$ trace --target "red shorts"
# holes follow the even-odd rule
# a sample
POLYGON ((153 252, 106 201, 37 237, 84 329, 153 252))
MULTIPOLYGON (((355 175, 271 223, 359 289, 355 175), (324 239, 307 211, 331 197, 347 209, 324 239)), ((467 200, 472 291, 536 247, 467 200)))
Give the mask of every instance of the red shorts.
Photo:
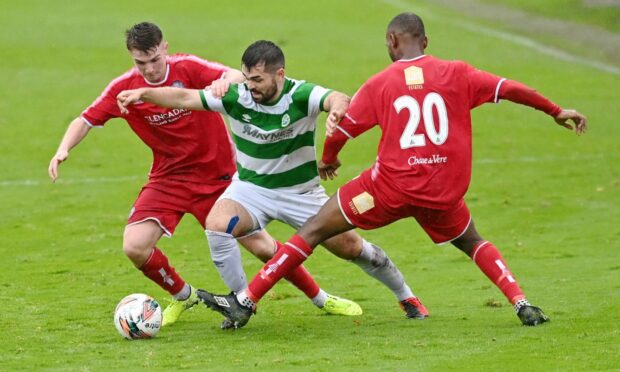
POLYGON ((407 217, 413 217, 436 244, 447 243, 463 234, 469 225, 471 218, 470 213, 463 199, 449 209, 443 210, 422 207, 402 202, 387 201, 384 194, 370 178, 370 172, 366 171, 340 188, 337 193, 339 206, 341 211, 349 223, 362 229, 369 230, 378 228, 407 217))
POLYGON ((159 224, 166 236, 171 236, 184 214, 189 213, 193 215, 204 228, 206 217, 218 198, 230 184, 230 180, 207 184, 168 180, 164 181, 152 181, 146 184, 142 189, 131 210, 128 220, 128 225, 139 223, 148 220, 153 220, 159 224))

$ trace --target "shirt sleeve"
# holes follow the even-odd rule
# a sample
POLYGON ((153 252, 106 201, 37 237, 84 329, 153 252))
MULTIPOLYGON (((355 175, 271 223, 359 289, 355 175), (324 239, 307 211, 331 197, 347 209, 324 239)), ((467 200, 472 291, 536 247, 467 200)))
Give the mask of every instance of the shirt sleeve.
POLYGON ((210 89, 204 89, 199 91, 200 96, 203 106, 206 110, 219 112, 222 113, 226 113, 223 103, 223 100, 219 98, 215 98, 212 93, 210 89))
POLYGON ((371 98, 371 89, 368 83, 366 83, 360 88, 352 98, 352 99, 344 119, 339 124, 337 129, 345 134, 349 138, 354 138, 378 124, 378 120, 376 112, 375 103, 371 98))
POLYGON ((320 112, 324 110, 323 104, 326 97, 333 91, 317 85, 303 81, 296 89, 292 96, 294 104, 305 111, 307 107, 307 116, 318 116, 320 112))
POLYGON ((333 91, 317 85, 314 85, 309 96, 308 106, 309 116, 317 116, 320 112, 324 111, 324 101, 327 97, 333 91))
POLYGON ((495 75, 475 68, 469 65, 464 63, 465 67, 465 72, 468 84, 469 92, 469 104, 472 109, 488 102, 498 102, 499 98, 498 95, 499 89, 504 79, 495 75))
POLYGON ((326 164, 333 164, 338 159, 338 155, 341 150, 347 142, 349 138, 345 133, 340 130, 336 130, 331 136, 326 138, 324 145, 323 153, 322 158, 322 162, 326 164))
POLYGON ((203 107, 207 110, 214 111, 224 114, 228 114, 234 108, 237 103, 239 99, 239 92, 241 84, 231 84, 227 92, 222 98, 218 98, 214 97, 210 89, 204 89, 199 91, 199 92, 203 107))
POLYGON ((117 105, 116 96, 122 89, 114 80, 106 88, 96 100, 86 109, 82 112, 81 116, 90 127, 99 127, 104 125, 108 120, 121 116, 121 112, 117 105))
POLYGON ((502 84, 498 94, 499 98, 509 100, 513 102, 518 103, 532 107, 554 117, 556 117, 563 109, 532 88, 518 82, 510 80, 506 80, 502 84))

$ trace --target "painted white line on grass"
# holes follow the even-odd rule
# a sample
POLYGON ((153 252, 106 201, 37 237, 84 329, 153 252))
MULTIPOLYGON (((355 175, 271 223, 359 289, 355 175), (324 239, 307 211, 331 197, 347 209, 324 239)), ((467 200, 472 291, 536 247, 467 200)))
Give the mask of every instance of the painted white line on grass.
POLYGON ((484 158, 474 159, 473 162, 475 164, 497 164, 520 163, 529 163, 569 161, 584 160, 588 161, 602 158, 602 156, 570 156, 565 157, 551 156, 544 156, 540 157, 532 156, 522 156, 524 157, 504 158, 484 158))
MULTIPOLYGON (((548 46, 523 36, 490 28, 473 22, 469 22, 450 19, 451 24, 466 30, 480 34, 497 38, 511 42, 528 48, 538 52, 564 61, 583 65, 594 68, 598 70, 620 76, 620 68, 599 61, 588 59, 591 57, 586 57, 575 55, 554 47, 548 46)), ((402 11, 412 11, 414 5, 402 0, 381 0, 386 4, 390 5, 402 11)), ((424 17, 438 21, 441 20, 426 9, 426 8, 415 5, 416 9, 423 9, 424 17)))
MULTIPOLYGON (((539 157, 533 156, 526 156, 507 158, 474 158, 473 164, 498 164, 521 163, 553 162, 580 161, 593 161, 599 159, 616 159, 616 156, 603 155, 585 156, 571 155, 573 156, 543 156, 539 157)), ((106 177, 92 178, 70 179, 60 179, 55 183, 68 185, 79 184, 114 183, 130 181, 134 181, 142 179, 147 180, 144 176, 121 176, 119 177, 106 177)), ((0 187, 29 186, 38 186, 52 184, 49 179, 19 179, 15 180, 10 180, 0 181, 0 187)))
MULTIPOLYGON (((85 184, 108 183, 116 183, 128 181, 133 181, 146 178, 143 176, 123 176, 119 177, 103 177, 91 178, 69 179, 60 179, 55 182, 58 184, 85 184)), ((0 187, 27 186, 38 186, 53 183, 48 179, 20 179, 16 180, 8 180, 0 181, 0 187)))
POLYGON ((531 39, 521 36, 502 31, 492 29, 488 27, 468 22, 457 21, 452 23, 469 31, 480 33, 487 36, 492 36, 504 40, 512 42, 519 45, 527 47, 540 53, 548 55, 564 61, 583 65, 597 69, 601 71, 616 75, 620 75, 620 68, 597 61, 589 59, 589 57, 585 57, 574 55, 562 50, 542 44, 531 39))

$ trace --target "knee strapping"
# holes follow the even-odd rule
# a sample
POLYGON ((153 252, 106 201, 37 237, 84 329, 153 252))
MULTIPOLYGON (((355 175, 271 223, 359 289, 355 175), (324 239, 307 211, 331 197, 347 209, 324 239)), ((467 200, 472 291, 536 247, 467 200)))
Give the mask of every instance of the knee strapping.
POLYGON ((230 220, 226 229, 226 233, 228 234, 232 234, 233 231, 235 226, 237 225, 240 219, 239 216, 232 216, 230 220))

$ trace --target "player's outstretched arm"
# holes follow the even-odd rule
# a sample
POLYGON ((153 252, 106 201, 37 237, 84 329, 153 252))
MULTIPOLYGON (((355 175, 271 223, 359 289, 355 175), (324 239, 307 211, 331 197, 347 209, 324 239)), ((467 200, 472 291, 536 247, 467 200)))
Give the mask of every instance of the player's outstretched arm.
POLYGON ((326 122, 326 134, 328 137, 332 135, 338 124, 342 119, 346 113, 349 106, 350 101, 350 97, 340 92, 336 91, 332 91, 325 99, 323 105, 324 110, 329 113, 326 122))
POLYGON ((529 106, 544 112, 553 117, 557 124, 571 130, 575 129, 577 136, 585 133, 587 126, 587 118, 583 115, 575 110, 569 109, 563 109, 542 95, 532 88, 513 80, 506 80, 500 87, 499 94, 499 98, 509 100, 513 102, 529 106))
POLYGON ((133 90, 127 90, 120 92, 117 96, 117 103, 122 114, 127 114, 129 105, 134 104, 140 101, 148 102, 162 107, 173 108, 179 108, 193 110, 205 110, 200 99, 199 90, 170 87, 163 87, 161 88, 141 88, 133 90))
POLYGON ((74 147, 81 142, 81 141, 89 132, 90 128, 80 116, 71 122, 68 127, 55 154, 50 161, 48 169, 48 173, 52 181, 55 182, 58 177, 58 166, 67 159, 69 155, 69 151, 74 147))
POLYGON ((562 126, 570 130, 574 129, 577 135, 580 135, 586 132, 587 128, 587 118, 582 114, 575 110, 571 109, 562 109, 560 113, 554 117, 554 119, 558 125, 562 126))
POLYGON ((226 94, 231 84, 241 83, 246 79, 241 71, 234 69, 230 69, 224 73, 221 79, 213 81, 209 88, 215 98, 220 99, 226 94))

